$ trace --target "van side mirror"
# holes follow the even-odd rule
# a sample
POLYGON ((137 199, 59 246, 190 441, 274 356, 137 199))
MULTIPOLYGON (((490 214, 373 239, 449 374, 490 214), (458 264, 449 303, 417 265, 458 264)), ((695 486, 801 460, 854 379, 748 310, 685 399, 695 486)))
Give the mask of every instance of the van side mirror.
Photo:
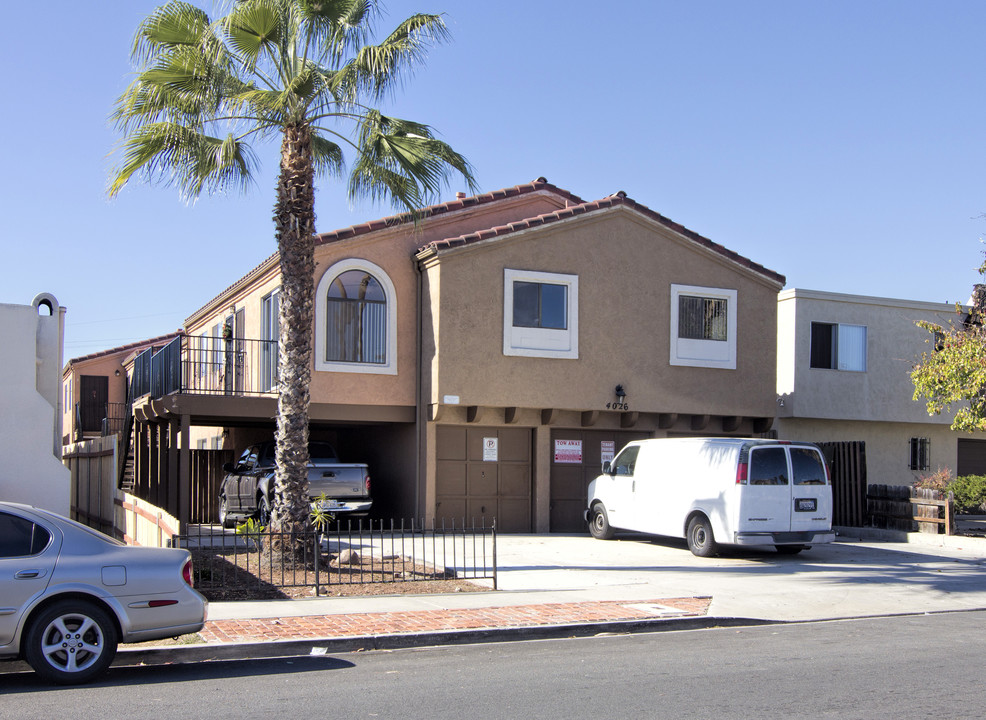
POLYGON ((223 472, 228 473, 233 473, 235 469, 234 463, 230 462, 225 462, 222 467, 223 472))
POLYGON ((611 474, 611 461, 607 460, 602 462, 602 474, 611 474))

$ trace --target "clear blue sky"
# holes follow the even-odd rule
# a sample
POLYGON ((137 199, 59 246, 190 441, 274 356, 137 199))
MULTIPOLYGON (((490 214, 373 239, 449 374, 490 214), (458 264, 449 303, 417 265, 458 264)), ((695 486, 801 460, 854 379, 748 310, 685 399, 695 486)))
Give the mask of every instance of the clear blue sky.
MULTIPOLYGON (((930 301, 965 301, 982 258, 986 205, 986 3, 977 1, 835 0, 821 2, 707 0, 606 3, 577 0, 537 0, 523 4, 469 0, 389 0, 386 27, 415 11, 446 12, 454 42, 436 49, 389 110, 395 114, 429 123, 473 163, 483 192, 542 177, 590 201, 624 189, 634 200, 786 276, 790 287, 930 301)), ((136 26, 159 3, 152 0, 54 1, 41 16, 29 2, 9 5, 0 62, 6 70, 0 172, 0 240, 5 269, 0 302, 28 304, 38 292, 51 291, 67 309, 65 359, 176 330, 185 318, 275 251, 271 213, 276 163, 269 150, 255 188, 246 196, 202 198, 192 206, 181 204, 174 189, 134 185, 111 202, 104 193, 116 138, 107 118, 129 79, 129 46, 136 26)), ((326 231, 390 214, 389 206, 348 206, 343 185, 327 181, 318 188, 318 229, 326 231)))

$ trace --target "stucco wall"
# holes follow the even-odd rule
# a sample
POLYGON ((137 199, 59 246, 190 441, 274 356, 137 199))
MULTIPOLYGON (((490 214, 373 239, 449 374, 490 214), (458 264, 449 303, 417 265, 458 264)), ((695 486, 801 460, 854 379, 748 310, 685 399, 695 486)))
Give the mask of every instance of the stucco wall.
POLYGON ((778 417, 817 418, 925 423, 947 425, 952 421, 949 415, 929 417, 923 402, 912 400, 914 389, 908 374, 922 353, 931 349, 931 334, 916 325, 920 319, 945 325, 958 321, 954 305, 927 303, 800 290, 783 291, 779 297, 778 348, 785 350, 778 355, 778 394, 783 398, 783 407, 778 408, 778 417), (809 368, 811 322, 837 323, 866 326, 867 366, 865 372, 809 368))
POLYGON ((818 442, 865 441, 867 476, 868 484, 906 485, 941 468, 948 468, 954 475, 957 465, 957 447, 959 438, 983 438, 978 436, 952 432, 947 426, 939 424, 843 421, 791 418, 778 418, 774 424, 780 439, 818 442), (908 469, 910 438, 926 438, 930 440, 930 469, 924 472, 908 469))
POLYGON ((5 469, 0 475, 0 496, 3 500, 31 504, 65 515, 69 513, 69 470, 61 462, 61 376, 64 312, 53 296, 40 294, 33 305, 0 304, 0 331, 5 339, 0 348, 0 447, 5 460, 5 469), (39 308, 42 297, 52 305, 52 315, 39 308))
POLYGON ((744 416, 772 416, 774 411, 777 286, 630 210, 617 208, 445 252, 427 270, 427 303, 437 335, 437 352, 432 358, 431 385, 426 391, 427 402, 441 403, 446 395, 457 396, 462 405, 605 409, 618 383, 624 385, 631 410, 643 412, 705 413, 744 416), (577 275, 579 283, 579 359, 504 356, 504 268, 577 275), (735 370, 672 366, 669 361, 671 288, 672 283, 738 290, 737 366, 735 370))

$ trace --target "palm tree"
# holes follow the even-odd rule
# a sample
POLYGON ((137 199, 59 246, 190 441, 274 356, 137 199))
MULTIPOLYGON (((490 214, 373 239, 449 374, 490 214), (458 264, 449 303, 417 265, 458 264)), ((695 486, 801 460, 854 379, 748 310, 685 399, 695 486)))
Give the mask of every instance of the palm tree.
POLYGON ((372 105, 397 87, 432 44, 449 38, 441 15, 417 14, 406 19, 378 44, 370 44, 380 11, 378 0, 234 0, 225 15, 214 21, 201 9, 188 3, 172 0, 145 19, 136 32, 132 56, 138 75, 117 102, 113 118, 123 137, 123 160, 111 178, 109 193, 114 196, 133 178, 175 186, 184 198, 248 187, 257 164, 250 142, 279 138, 281 151, 274 219, 281 273, 279 391, 276 442, 277 477, 273 524, 276 529, 293 529, 306 522, 309 513, 307 487, 309 388, 311 375, 314 280, 314 178, 346 176, 346 153, 349 157, 348 196, 388 201, 411 212, 434 199, 456 171, 472 189, 476 188, 468 161, 434 136, 428 125, 388 116, 372 105))

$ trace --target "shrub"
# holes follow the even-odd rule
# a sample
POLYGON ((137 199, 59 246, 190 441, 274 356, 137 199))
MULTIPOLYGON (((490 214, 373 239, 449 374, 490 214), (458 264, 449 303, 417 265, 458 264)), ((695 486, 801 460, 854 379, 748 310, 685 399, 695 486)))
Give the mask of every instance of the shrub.
POLYGON ((918 480, 913 483, 913 487, 919 489, 929 489, 938 491, 941 497, 945 497, 950 489, 953 482, 952 475, 950 469, 946 468, 939 468, 932 474, 920 476, 918 480))
POLYGON ((963 513, 981 513, 986 512, 986 475, 968 475, 956 478, 950 485, 948 489, 953 492, 956 512, 963 513))

